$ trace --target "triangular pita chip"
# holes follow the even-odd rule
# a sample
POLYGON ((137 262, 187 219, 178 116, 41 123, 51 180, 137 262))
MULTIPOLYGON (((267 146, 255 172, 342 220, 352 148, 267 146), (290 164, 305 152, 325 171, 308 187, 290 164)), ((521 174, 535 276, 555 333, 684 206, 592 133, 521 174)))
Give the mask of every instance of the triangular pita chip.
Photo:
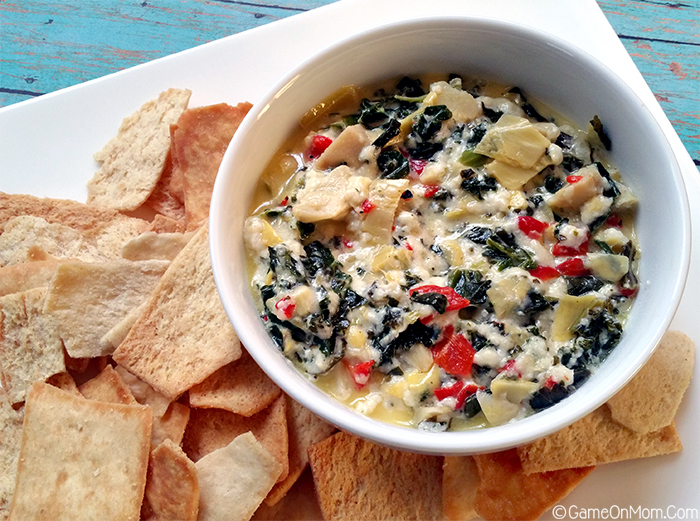
POLYGON ((22 416, 12 408, 10 401, 4 389, 0 386, 0 469, 3 469, 0 473, 0 519, 6 519, 9 511, 11 499, 14 491, 18 457, 20 449, 22 432, 22 416))
POLYGON ((145 202, 153 191, 163 171, 170 146, 170 125, 175 123, 187 106, 192 91, 177 89, 169 89, 160 94, 157 99, 147 102, 137 111, 123 120, 116 136, 106 144, 104 148, 94 155, 96 161, 102 163, 101 168, 88 183, 88 204, 104 206, 121 210, 135 210, 145 202))
POLYGON ((208 230, 205 225, 194 236, 171 264, 152 295, 145 310, 113 355, 115 361, 165 395, 173 400, 194 385, 201 382, 217 370, 241 356, 241 346, 220 301, 214 281, 209 258, 208 239, 208 230))
POLYGON ((289 471, 287 477, 275 485, 266 498, 264 503, 270 506, 274 505, 284 497, 308 465, 309 460, 307 451, 310 446, 323 440, 335 432, 336 428, 320 418, 294 400, 285 395, 287 406, 287 418, 289 471))
POLYGON ((569 468, 591 466, 629 459, 648 457, 676 452, 683 449, 674 425, 646 434, 639 434, 615 422, 612 418, 608 406, 604 404, 593 412, 569 426, 546 437, 517 448, 524 470, 527 474, 569 468))
POLYGON ((210 203, 214 182, 225 151, 235 132, 252 105, 248 103, 241 103, 234 107, 224 103, 189 109, 181 115, 172 135, 172 152, 177 169, 182 177, 182 182, 187 223, 199 223, 208 217, 210 203))
POLYGON ((183 448, 190 458, 195 462, 217 449, 225 446, 241 434, 249 431, 253 433, 256 438, 279 463, 282 469, 280 475, 282 480, 286 477, 289 469, 288 450, 288 437, 286 417, 286 402, 281 395, 276 401, 264 410, 248 418, 221 409, 192 409, 183 444, 183 448))
POLYGON ((197 470, 200 493, 200 506, 199 521, 248 521, 278 478, 282 470, 281 465, 255 438, 252 433, 248 432, 239 436, 226 446, 206 455, 195 464, 197 470))
POLYGON ((613 420, 633 430, 642 434, 658 430, 671 424, 693 373, 695 350, 695 344, 688 336, 678 331, 669 331, 663 338, 650 359, 634 378, 618 393, 608 401, 613 420))
POLYGON ((120 375, 114 371, 113 366, 107 365, 100 374, 80 386, 79 390, 84 397, 88 399, 101 401, 110 403, 133 404, 137 403, 130 389, 124 382, 120 375))
POLYGON ((201 383, 192 387, 189 392, 190 404, 194 407, 217 408, 224 409, 245 416, 250 416, 265 408, 280 395, 281 390, 261 369, 244 348, 241 358, 221 368, 201 383))
POLYGON ((189 459, 178 445, 170 440, 166 440, 152 451, 150 456, 148 474, 145 491, 145 497, 155 518, 164 521, 196 521, 199 508, 199 489, 195 464, 189 459))
POLYGON ((443 508, 446 518, 451 521, 467 521, 477 517, 475 506, 477 491, 480 482, 478 470, 473 457, 469 456, 445 456, 443 466, 443 482, 442 486, 443 508))

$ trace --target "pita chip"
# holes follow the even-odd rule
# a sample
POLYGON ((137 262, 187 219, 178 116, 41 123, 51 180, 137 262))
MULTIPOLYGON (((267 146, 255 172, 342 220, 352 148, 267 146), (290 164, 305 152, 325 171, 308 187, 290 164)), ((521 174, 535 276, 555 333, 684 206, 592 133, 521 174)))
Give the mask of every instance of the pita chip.
POLYGON ((151 260, 173 260, 187 244, 193 235, 192 233, 157 233, 149 231, 131 239, 124 243, 121 250, 121 254, 123 258, 134 261, 151 260))
POLYGON ((247 418, 219 409, 192 409, 183 444, 183 448, 190 458, 196 462, 213 451, 225 446, 241 434, 249 431, 253 433, 256 438, 279 463, 281 469, 280 476, 282 480, 287 476, 289 468, 288 449, 288 437, 286 417, 286 401, 282 395, 266 409, 251 417, 247 418))
POLYGON ((280 395, 281 390, 261 369, 247 351, 243 348, 241 358, 221 368, 201 383, 192 387, 189 392, 190 406, 204 408, 217 408, 224 409, 243 416, 250 416, 262 410, 280 395))
POLYGON ((311 472, 307 468, 307 471, 303 472, 286 495, 278 502, 271 506, 265 500, 256 511, 253 517, 253 521, 318 521, 324 519, 317 499, 311 472))
POLYGON ((476 496, 475 508, 477 513, 487 521, 526 520, 537 519, 564 498, 593 471, 594 467, 565 469, 557 471, 527 475, 523 471, 517 451, 513 449, 501 452, 474 456, 480 479, 480 483, 476 496))
POLYGON ((113 355, 115 361, 172 400, 196 384, 200 383, 220 368, 241 357, 241 346, 220 301, 214 282, 209 258, 208 239, 208 229, 205 225, 194 236, 171 264, 154 291, 144 311, 113 355))
POLYGON ((58 266, 47 295, 44 310, 48 315, 58 331, 69 355, 74 358, 96 357, 111 354, 113 350, 112 343, 102 337, 107 333, 134 309, 146 301, 164 273, 168 265, 168 261, 150 261, 134 262, 123 260, 100 263, 66 262, 58 266))
POLYGON ((169 440, 165 440, 151 452, 145 491, 145 497, 155 518, 164 521, 196 521, 199 508, 199 489, 197 477, 197 471, 193 462, 189 459, 178 445, 169 440))
POLYGON ((643 434, 658 430, 671 424, 692 376, 695 352, 695 344, 687 335, 678 331, 668 331, 649 360, 634 378, 618 393, 608 401, 613 420, 639 433, 643 434))
POLYGON ((108 364, 100 374, 80 386, 79 390, 84 397, 88 399, 111 403, 132 404, 137 403, 129 388, 117 372, 108 364))
POLYGON ((199 521, 248 521, 276 481, 282 471, 281 465, 255 438, 252 433, 247 432, 237 437, 226 446, 208 454, 195 463, 197 471, 200 494, 200 504, 199 521))
POLYGON ((111 404, 78 398, 45 383, 35 383, 29 393, 27 399, 15 490, 9 516, 10 521, 42 518, 56 521, 92 518, 99 511, 101 520, 138 521, 145 486, 151 435, 151 410, 140 405, 111 404))
POLYGON ((517 448, 523 469, 526 474, 578 467, 583 467, 637 458, 649 457, 682 451, 682 445, 675 428, 673 424, 651 433, 640 434, 619 424, 612 419, 608 406, 604 404, 593 412, 569 426, 546 437, 517 448))
POLYGON ((159 214, 175 220, 186 220, 185 208, 181 199, 178 199, 170 188, 173 175, 173 165, 171 152, 167 157, 163 171, 160 178, 153 191, 144 203, 158 214, 159 214))
POLYGON ((225 151, 232 137, 252 105, 248 103, 241 103, 234 107, 224 103, 189 109, 182 113, 172 134, 172 152, 178 173, 181 177, 187 223, 199 223, 208 217, 211 196, 216 175, 225 151))
POLYGON ((62 261, 58 259, 47 259, 39 261, 30 262, 0 267, 0 296, 16 293, 39 287, 44 287, 48 286, 58 265, 62 261))
POLYGON ((30 250, 39 251, 46 256, 58 258, 80 258, 90 261, 96 259, 96 252, 90 250, 84 240, 82 232, 58 223, 49 223, 44 218, 28 215, 24 215, 12 218, 6 222, 4 231, 0 236, 0 266, 8 266, 21 264, 30 261, 30 250))
POLYGON ((402 452, 368 442, 341 431, 309 448, 309 459, 324 520, 329 521, 363 519, 392 519, 437 520, 442 519, 442 457, 402 452))
POLYGON ((177 220, 158 214, 153 219, 146 231, 152 231, 156 233, 183 233, 186 229, 186 222, 183 220, 177 220))
POLYGON ((13 404, 24 401, 26 392, 35 381, 44 381, 53 375, 66 371, 62 342, 56 330, 42 313, 47 288, 36 288, 20 293, 14 293, 0 298, 0 380, 13 404))
POLYGON ((0 191, 0 234, 4 231, 7 222, 12 218, 25 215, 31 215, 42 218, 47 222, 53 224, 59 224, 80 231, 85 231, 97 227, 113 220, 141 220, 125 216, 114 209, 86 204, 71 200, 50 198, 40 198, 32 195, 16 194, 6 194, 0 191))
POLYGON ((153 191, 163 172, 170 147, 170 125, 175 123, 187 106, 192 92, 185 89, 169 89, 160 94, 157 99, 149 101, 133 114, 123 120, 116 136, 106 144, 104 148, 94 155, 95 160, 101 164, 101 168, 88 183, 88 204, 110 207, 119 210, 135 210, 147 200, 153 191))
POLYGON ((190 408, 182 403, 176 402, 172 402, 162 417, 154 418, 154 422, 152 436, 152 444, 156 446, 167 440, 170 440, 179 446, 182 442, 184 435, 190 416, 190 408))
POLYGON ((0 519, 6 519, 9 511, 11 499, 14 491, 17 466, 22 434, 22 419, 21 414, 13 409, 8 396, 4 389, 0 386, 0 469, 4 469, 0 474, 0 519))
POLYGON ((272 507, 283 498, 308 466, 309 459, 307 451, 310 446, 327 438, 336 431, 335 427, 323 420, 291 398, 284 395, 287 405, 288 456, 289 464, 289 471, 286 477, 276 484, 265 499, 265 504, 272 507))
POLYGON ((477 492, 480 482, 478 469, 473 457, 469 456, 445 456, 443 464, 443 483, 442 487, 443 507, 446 518, 451 521, 467 521, 477 517, 475 507, 477 492))
POLYGON ((70 373, 66 371, 66 372, 57 373, 46 380, 46 383, 69 393, 77 397, 84 398, 83 394, 80 392, 76 383, 70 373))
POLYGON ((151 407, 153 411, 154 417, 159 418, 165 415, 170 405, 171 401, 166 397, 154 389, 148 384, 131 373, 121 366, 117 365, 114 369, 129 387, 132 394, 138 403, 151 407))

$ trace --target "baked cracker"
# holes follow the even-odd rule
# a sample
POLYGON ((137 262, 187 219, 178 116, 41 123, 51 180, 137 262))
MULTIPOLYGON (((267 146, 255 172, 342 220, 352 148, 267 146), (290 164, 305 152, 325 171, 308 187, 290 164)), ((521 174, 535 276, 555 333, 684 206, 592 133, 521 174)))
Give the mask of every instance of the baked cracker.
POLYGON ((105 145, 103 149, 94 154, 94 159, 101 164, 101 168, 87 184, 88 194, 87 203, 91 205, 99 205, 122 210, 134 210, 141 206, 150 196, 162 174, 170 147, 170 135, 169 126, 175 122, 186 108, 192 92, 186 89, 169 89, 160 94, 157 99, 147 102, 137 111, 123 120, 116 136, 105 145))
POLYGON ((609 407, 605 404, 593 412, 564 429, 517 449, 523 469, 526 474, 578 467, 584 467, 625 460, 667 454, 682 450, 682 445, 675 428, 674 424, 648 434, 640 434, 619 424, 612 419, 609 407))
POLYGON ((135 308, 146 301, 164 273, 168 265, 168 261, 147 261, 135 262, 122 260, 100 263, 66 262, 58 267, 48 292, 44 310, 58 331, 69 355, 75 358, 97 357, 111 354, 114 348, 110 340, 101 338, 106 334, 135 308))
POLYGON ((241 345, 219 299, 214 282, 209 256, 208 241, 208 226, 203 226, 173 261, 153 293, 144 311, 113 355, 115 361, 172 400, 196 384, 201 382, 217 370, 241 356, 241 345))
POLYGON ((199 489, 196 469, 194 464, 185 454, 177 444, 169 440, 165 440, 151 452, 145 491, 145 498, 155 518, 164 521, 196 521, 199 508, 199 489))
POLYGON ((254 434, 256 438, 279 463, 281 468, 280 479, 284 479, 287 475, 289 470, 288 447, 288 438, 286 414, 286 401, 282 395, 269 406, 269 407, 250 417, 245 417, 219 409, 191 409, 190 418, 183 441, 183 448, 190 458, 196 462, 211 452, 225 446, 242 433, 250 431, 254 434))
POLYGON ((443 509, 446 518, 451 521, 466 521, 478 517, 475 508, 477 491, 480 481, 477 465, 472 456, 445 456, 443 464, 443 482, 442 487, 443 509))
POLYGON ((24 402, 26 392, 35 381, 44 381, 53 375, 66 371, 62 342, 55 328, 42 313, 47 288, 36 288, 20 293, 14 293, 0 298, 0 381, 7 392, 12 403, 24 402))
POLYGON ((442 520, 441 484, 442 480, 442 457, 403 452, 374 444, 341 431, 309 448, 309 459, 324 520, 329 521, 367 519, 442 520))
POLYGON ((130 389, 125 383, 119 374, 115 371, 111 365, 107 365, 97 376, 91 379, 79 387, 79 391, 84 397, 88 399, 111 403, 132 404, 137 403, 130 389))
POLYGON ((240 103, 235 107, 224 103, 189 109, 182 113, 172 135, 172 153, 182 179, 182 183, 187 222, 195 224, 208 218, 210 202, 215 179, 223 156, 235 132, 251 107, 251 103, 240 103))
POLYGON ((474 458, 479 474, 480 484, 477 490, 475 505, 476 512, 487 521, 526 520, 537 519, 569 494, 595 467, 565 469, 551 472, 530 474, 524 474, 516 449, 496 453, 477 455, 474 458))
POLYGON ((261 369, 247 351, 243 348, 241 358, 221 368, 201 383, 194 386, 189 390, 189 396, 190 404, 194 407, 224 409, 243 416, 250 416, 262 410, 280 395, 281 390, 261 369))
POLYGON ((11 521, 31 519, 50 519, 55 521, 93 518, 98 511, 100 520, 138 521, 144 491, 150 448, 151 426, 151 410, 140 405, 111 404, 78 398, 45 383, 36 383, 29 392, 25 408, 24 423, 15 490, 9 517, 11 521))
POLYGON ((641 434, 656 431, 671 424, 692 376, 695 353, 695 344, 687 335, 678 331, 669 331, 665 335, 649 360, 633 379, 618 393, 607 402, 610 408, 613 420, 641 434))
POLYGON ((195 463, 200 491, 200 504, 199 521, 248 521, 278 478, 282 470, 281 465, 255 438, 252 433, 247 432, 239 436, 226 446, 208 454, 195 463))

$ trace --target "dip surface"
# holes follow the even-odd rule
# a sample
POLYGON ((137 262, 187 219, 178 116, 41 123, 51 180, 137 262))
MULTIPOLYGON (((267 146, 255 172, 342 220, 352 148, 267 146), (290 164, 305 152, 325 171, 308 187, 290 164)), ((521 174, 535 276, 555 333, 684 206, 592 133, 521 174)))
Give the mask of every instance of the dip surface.
POLYGON ((459 430, 504 424, 555 404, 579 387, 619 342, 627 313, 639 286, 635 275, 640 254, 632 224, 637 200, 604 157, 610 142, 596 116, 587 129, 578 129, 514 87, 457 77, 439 75, 395 80, 367 88, 345 87, 302 117, 300 127, 270 163, 258 185, 245 231, 252 294, 271 338, 302 373, 335 398, 363 414, 393 423, 432 431, 459 430))

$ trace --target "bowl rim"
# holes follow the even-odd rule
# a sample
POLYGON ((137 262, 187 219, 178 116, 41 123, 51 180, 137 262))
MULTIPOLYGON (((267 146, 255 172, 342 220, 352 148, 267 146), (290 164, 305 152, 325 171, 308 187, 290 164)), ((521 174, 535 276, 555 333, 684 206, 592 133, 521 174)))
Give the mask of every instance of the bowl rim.
POLYGON ((314 64, 371 39, 383 36, 395 37, 411 30, 458 28, 468 25, 487 27, 491 30, 508 32, 523 38, 534 39, 556 47, 561 51, 585 61, 585 65, 596 70, 618 90, 637 102, 640 114, 653 128, 668 156, 671 176, 680 205, 682 234, 681 269, 675 278, 670 305, 644 349, 638 352, 633 364, 616 378, 616 384, 603 392, 596 390, 587 401, 574 408, 561 407, 561 403, 523 419, 519 419, 501 426, 468 431, 433 433, 390 424, 365 416, 340 403, 303 377, 282 354, 268 349, 246 348, 263 370, 290 396, 319 416, 342 429, 379 444, 419 453, 449 455, 482 453, 508 449, 548 435, 569 425, 599 407, 628 382, 651 355, 669 326, 681 300, 690 265, 691 241, 691 224, 688 197, 680 167, 668 140, 652 113, 631 87, 606 65, 583 49, 550 33, 524 25, 483 16, 431 16, 418 19, 395 21, 364 30, 330 44, 297 65, 272 86, 246 116, 228 147, 220 166, 211 201, 209 246, 213 275, 224 308, 232 324, 242 326, 238 336, 246 347, 255 339, 246 324, 239 322, 234 301, 224 287, 224 272, 229 265, 223 261, 220 236, 225 228, 223 220, 225 194, 230 190, 230 177, 224 172, 231 170, 237 152, 250 130, 276 99, 296 82, 314 64), (281 378, 281 373, 289 373, 289 367, 297 374, 291 381, 281 378))

